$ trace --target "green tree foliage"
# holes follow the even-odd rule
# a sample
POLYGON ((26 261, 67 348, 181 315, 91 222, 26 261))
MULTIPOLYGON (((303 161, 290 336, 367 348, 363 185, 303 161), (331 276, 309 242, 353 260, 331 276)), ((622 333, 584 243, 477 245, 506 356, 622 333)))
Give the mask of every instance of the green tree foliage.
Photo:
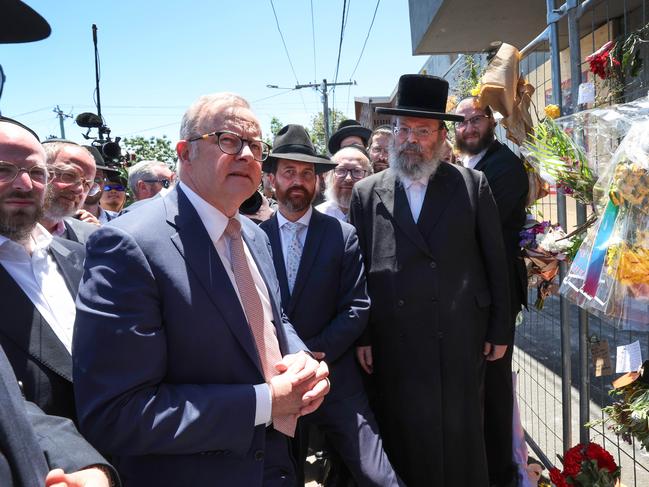
MULTIPOLYGON (((313 143, 316 149, 316 152, 320 154, 327 154, 327 145, 325 142, 325 134, 323 117, 323 113, 319 112, 311 118, 311 127, 308 129, 313 143)), ((340 111, 334 109, 330 109, 329 114, 330 136, 334 133, 336 128, 341 121, 348 118, 340 111)))
POLYGON ((272 116, 270 123, 270 129, 271 135, 267 134, 262 138, 265 142, 272 146, 274 137, 276 136, 279 131, 284 125, 277 116, 272 116))
POLYGON ((147 139, 141 136, 137 136, 123 139, 122 143, 126 151, 135 155, 131 164, 144 160, 158 160, 167 164, 173 168, 177 159, 176 152, 169 138, 163 135, 162 137, 151 137, 147 139))

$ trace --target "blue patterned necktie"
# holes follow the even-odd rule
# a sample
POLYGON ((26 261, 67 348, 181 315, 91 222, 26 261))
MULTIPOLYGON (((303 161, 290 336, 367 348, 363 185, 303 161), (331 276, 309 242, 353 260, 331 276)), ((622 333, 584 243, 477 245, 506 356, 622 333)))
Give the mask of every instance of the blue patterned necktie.
POLYGON ((287 241, 286 267, 289 292, 292 294, 299 266, 303 248, 298 237, 298 233, 303 226, 303 223, 293 222, 288 222, 283 225, 288 234, 287 241))

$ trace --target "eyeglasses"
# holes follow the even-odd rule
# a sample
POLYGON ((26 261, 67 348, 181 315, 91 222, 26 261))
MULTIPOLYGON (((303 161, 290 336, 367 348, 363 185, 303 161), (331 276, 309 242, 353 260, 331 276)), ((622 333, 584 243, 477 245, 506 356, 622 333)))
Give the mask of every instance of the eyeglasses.
POLYGON ((371 146, 369 152, 372 154, 388 154, 388 150, 385 148, 377 146, 371 146))
POLYGON ((410 134, 413 133, 417 139, 425 139, 431 136, 435 132, 445 129, 443 125, 438 129, 431 129, 427 127, 418 127, 414 128, 403 126, 396 126, 393 128, 394 136, 402 138, 406 138, 410 137, 410 134))
POLYGON ((491 116, 487 115, 478 115, 476 116, 475 116, 460 122, 455 122, 455 127, 458 128, 462 129, 468 126, 469 125, 475 126, 479 125, 480 121, 483 119, 487 118, 491 118, 491 116))
POLYGON ((29 169, 25 168, 21 168, 11 163, 4 161, 0 161, 0 183, 12 183, 21 172, 27 172, 32 182, 36 184, 43 185, 47 183, 49 179, 47 169, 43 166, 33 166, 29 169))
POLYGON ((189 139, 188 141, 191 142, 203 139, 206 140, 212 136, 217 137, 217 143, 222 152, 231 155, 238 155, 242 149, 245 141, 249 147, 254 159, 261 162, 267 159, 270 152, 271 148, 268 144, 260 140, 243 139, 237 134, 227 131, 217 131, 189 139))
POLYGON ((89 191, 95 186, 97 186, 97 182, 88 180, 74 171, 67 171, 54 168, 48 171, 51 179, 53 180, 55 179, 66 185, 74 185, 81 184, 85 191, 89 191))
POLYGON ((153 183, 158 183, 162 185, 162 187, 166 189, 169 188, 171 183, 169 179, 149 179, 147 180, 142 180, 143 182, 148 183, 155 184, 153 183))
POLYGON ((103 190, 107 192, 108 191, 114 190, 117 191, 122 192, 126 190, 125 186, 121 185, 116 185, 106 184, 105 186, 104 184, 103 190))
POLYGON ((354 169, 350 169, 339 167, 333 169, 334 174, 337 178, 344 179, 349 175, 351 175, 352 179, 357 180, 362 179, 367 174, 367 170, 355 168, 354 169))

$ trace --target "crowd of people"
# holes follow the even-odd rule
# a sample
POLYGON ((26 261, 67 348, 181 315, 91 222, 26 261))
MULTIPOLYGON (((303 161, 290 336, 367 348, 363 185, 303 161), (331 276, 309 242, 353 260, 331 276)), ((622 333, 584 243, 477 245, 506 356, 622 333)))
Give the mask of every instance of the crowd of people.
POLYGON ((182 117, 175 170, 160 161, 141 161, 128 169, 128 181, 93 148, 62 139, 44 141, 19 121, 0 117, 0 285, 4 314, 0 327, 0 410, 0 485, 173 486, 193 485, 254 486, 304 486, 305 462, 315 432, 323 436, 332 468, 328 486, 517 486, 518 472, 512 456, 512 349, 516 316, 526 302, 527 282, 517 236, 525 221, 527 177, 521 160, 496 139, 494 113, 470 96, 447 114, 448 82, 426 74, 400 77, 395 106, 376 108, 394 121, 373 131, 352 120, 343 121, 328 142, 329 155, 318 154, 305 127, 290 123, 277 132, 272 147, 263 142, 260 123, 246 100, 233 93, 206 94, 194 102, 182 117), (127 188, 136 201, 125 207, 127 188))

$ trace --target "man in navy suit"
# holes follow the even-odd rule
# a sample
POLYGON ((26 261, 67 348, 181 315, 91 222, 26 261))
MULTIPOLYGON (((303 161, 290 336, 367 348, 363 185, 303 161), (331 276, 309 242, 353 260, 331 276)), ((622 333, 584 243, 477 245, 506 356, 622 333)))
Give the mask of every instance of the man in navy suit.
POLYGON ((181 168, 180 184, 171 193, 115 220, 94 233, 88 241, 84 280, 79 293, 73 357, 76 396, 81 430, 101 450, 114 457, 125 485, 154 485, 293 486, 295 479, 288 438, 294 433, 296 418, 318 408, 328 390, 328 367, 305 353, 307 349, 281 311, 279 284, 274 270, 267 237, 254 223, 238 214, 239 205, 255 191, 261 181, 261 164, 270 150, 261 139, 260 125, 245 100, 234 94, 222 93, 200 97, 184 114, 177 151, 181 168))
MULTIPOLYGON (((383 449, 377 426, 364 391, 359 367, 354 356, 354 343, 366 327, 370 303, 367 293, 362 258, 354 227, 315 210, 310 206, 315 194, 317 174, 333 169, 337 164, 317 155, 306 130, 300 125, 287 125, 280 130, 275 138, 273 152, 264 164, 264 172, 270 173, 279 207, 274 216, 261 224, 261 228, 268 234, 273 252, 273 258, 280 284, 283 308, 300 336, 312 351, 323 353, 331 367, 332 392, 318 411, 301 421, 303 426, 314 423, 324 432, 360 486, 395 486, 400 484, 383 449)), ((303 450, 297 464, 303 465, 305 454, 303 450)))

